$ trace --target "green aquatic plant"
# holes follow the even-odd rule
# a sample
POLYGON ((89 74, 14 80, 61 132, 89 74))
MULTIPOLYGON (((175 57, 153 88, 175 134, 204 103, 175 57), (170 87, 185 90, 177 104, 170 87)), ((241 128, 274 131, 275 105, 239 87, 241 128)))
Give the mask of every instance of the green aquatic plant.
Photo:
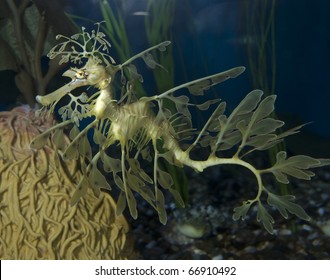
POLYGON ((142 59, 149 68, 162 67, 154 59, 152 53, 156 51, 165 51, 170 42, 166 41, 152 47, 132 57, 122 64, 117 64, 109 54, 110 43, 105 39, 105 34, 100 31, 100 22, 95 30, 89 33, 83 27, 81 33, 69 37, 57 36, 64 41, 54 47, 48 55, 51 59, 60 56, 62 62, 71 62, 81 66, 66 71, 63 75, 72 80, 49 95, 37 96, 37 101, 43 106, 42 112, 53 113, 58 106, 62 121, 35 138, 31 143, 31 147, 37 149, 44 146, 51 135, 52 142, 56 145, 64 160, 74 160, 81 156, 85 158, 84 175, 78 184, 71 201, 72 205, 77 203, 90 186, 97 195, 101 190, 111 191, 112 187, 106 178, 112 177, 114 184, 119 190, 116 213, 121 214, 128 204, 131 216, 136 219, 138 215, 135 193, 139 194, 157 211, 161 223, 165 224, 167 220, 163 190, 169 191, 179 204, 184 204, 178 192, 173 186, 173 181, 169 173, 163 170, 160 163, 164 161, 180 167, 188 166, 201 173, 207 167, 224 164, 237 165, 247 168, 255 175, 258 190, 255 197, 244 201, 242 205, 234 209, 233 220, 244 219, 252 205, 256 205, 258 221, 262 223, 267 230, 272 234, 274 220, 265 204, 274 207, 287 219, 288 212, 308 221, 309 217, 300 206, 294 203, 294 196, 289 195, 281 196, 274 194, 264 179, 264 174, 273 174, 279 182, 288 183, 290 177, 308 180, 315 174, 308 169, 330 164, 329 160, 313 158, 301 155, 288 157, 285 151, 278 152, 276 164, 265 169, 258 169, 245 157, 253 152, 267 150, 283 140, 287 136, 297 133, 304 125, 293 128, 281 133, 275 133, 285 123, 269 116, 274 110, 275 94, 263 98, 262 90, 254 90, 248 94, 230 114, 225 114, 226 103, 220 99, 210 100, 200 104, 190 103, 189 94, 199 96, 211 87, 241 74, 246 68, 238 67, 177 86, 157 95, 138 97, 134 91, 134 84, 144 80, 132 63, 135 59, 142 59), (216 108, 200 131, 196 131, 192 125, 190 108, 194 107, 198 110, 208 110, 213 104, 216 108), (208 148, 209 154, 206 159, 194 159, 192 154, 197 147, 208 148), (153 169, 151 176, 143 169, 144 163, 153 161, 153 169), (70 144, 66 146, 61 137, 69 127, 70 144), (175 112, 165 109, 164 102, 173 102, 175 112), (189 90, 187 95, 176 94, 181 89, 189 90), (66 106, 58 102, 66 97, 69 101, 66 106), (232 152, 232 156, 222 157, 223 151, 232 152), (91 140, 99 148, 92 149, 91 140), (122 87, 114 86, 119 83, 122 87))
MULTIPOLYGON (((40 96, 44 94, 49 83, 63 66, 58 64, 57 59, 50 61, 46 72, 43 66, 42 59, 48 52, 55 43, 55 34, 59 32, 64 32, 67 34, 73 34, 75 30, 64 12, 63 8, 59 5, 55 7, 45 1, 38 1, 24 0, 18 1, 8 0, 0 1, 0 15, 1 19, 0 24, 0 74, 2 70, 9 70, 15 72, 15 84, 18 90, 22 95, 24 102, 28 104, 32 109, 35 105, 35 94, 37 91, 40 96)), ((2 90, 2 96, 6 90, 2 90)))

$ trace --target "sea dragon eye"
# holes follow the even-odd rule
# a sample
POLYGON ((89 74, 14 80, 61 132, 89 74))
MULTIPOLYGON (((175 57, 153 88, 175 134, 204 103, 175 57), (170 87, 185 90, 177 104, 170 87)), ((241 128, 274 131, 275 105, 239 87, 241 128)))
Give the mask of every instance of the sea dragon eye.
POLYGON ((85 79, 87 79, 88 75, 88 73, 84 70, 86 69, 81 69, 75 70, 74 68, 75 74, 75 78, 80 80, 85 79))

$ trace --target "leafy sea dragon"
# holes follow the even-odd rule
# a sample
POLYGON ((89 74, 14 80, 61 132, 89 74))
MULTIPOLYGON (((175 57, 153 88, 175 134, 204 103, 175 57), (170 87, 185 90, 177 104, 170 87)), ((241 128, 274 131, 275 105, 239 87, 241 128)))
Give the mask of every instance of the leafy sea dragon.
POLYGON ((117 64, 109 54, 110 44, 100 30, 100 23, 96 23, 97 28, 89 34, 83 27, 81 33, 68 37, 58 35, 57 39, 64 40, 53 48, 48 55, 50 59, 61 56, 61 63, 69 62, 83 66, 79 68, 71 68, 62 75, 72 79, 66 85, 45 96, 37 96, 37 100, 48 113, 53 113, 60 100, 68 98, 69 102, 57 110, 63 120, 31 141, 31 147, 37 149, 45 145, 50 135, 60 151, 64 160, 74 160, 80 156, 84 157, 86 163, 84 176, 78 184, 71 202, 73 206, 85 194, 89 185, 97 195, 101 189, 111 191, 110 183, 102 174, 109 173, 119 190, 116 213, 121 215, 127 204, 132 218, 137 218, 137 203, 133 192, 140 194, 158 213, 160 222, 165 224, 167 220, 164 197, 162 189, 169 191, 180 205, 184 204, 179 194, 174 188, 171 176, 161 168, 159 162, 163 160, 178 166, 188 166, 201 173, 207 167, 223 164, 243 165, 255 175, 258 187, 257 195, 234 209, 233 220, 244 219, 251 206, 255 204, 257 208, 257 219, 272 234, 274 220, 264 205, 260 195, 265 192, 268 196, 267 203, 276 208, 286 219, 289 212, 305 220, 310 218, 301 207, 294 203, 294 196, 289 195, 281 196, 272 193, 262 180, 262 174, 272 173, 279 182, 288 183, 288 176, 309 180, 315 174, 309 168, 330 164, 329 160, 313 158, 299 155, 287 158, 286 152, 282 151, 277 154, 277 162, 271 167, 259 170, 243 157, 257 150, 267 150, 288 136, 297 133, 302 125, 279 134, 275 131, 284 125, 282 121, 274 119, 269 115, 274 111, 275 94, 262 98, 263 92, 257 89, 249 93, 229 115, 225 115, 226 103, 218 99, 210 100, 200 104, 191 104, 188 95, 176 95, 177 91, 186 88, 192 95, 203 95, 205 90, 224 81, 239 76, 246 68, 238 67, 177 86, 158 95, 138 97, 133 89, 136 82, 143 82, 143 79, 132 62, 140 57, 149 68, 162 67, 153 58, 152 51, 165 51, 170 42, 166 41, 150 48, 132 57, 122 64, 117 64), (195 106, 198 110, 208 110, 213 103, 218 105, 201 130, 196 132, 192 126, 189 107, 195 106), (191 158, 191 153, 198 146, 209 147, 210 153, 206 160, 196 160, 191 158), (153 173, 151 177, 143 170, 140 163, 153 160, 153 173), (72 142, 65 147, 62 140, 65 127, 70 127, 69 136, 72 142), (220 153, 225 150, 234 150, 232 157, 220 157, 220 153), (98 152, 93 152, 88 135, 92 135, 93 141, 98 147, 98 152), (167 109, 164 105, 165 100, 173 103, 175 111, 167 109), (84 90, 94 90, 91 94, 87 94, 84 90), (82 120, 90 120, 86 126, 82 120), (183 149, 183 143, 189 146, 183 149), (76 94, 80 89, 81 95, 76 94))

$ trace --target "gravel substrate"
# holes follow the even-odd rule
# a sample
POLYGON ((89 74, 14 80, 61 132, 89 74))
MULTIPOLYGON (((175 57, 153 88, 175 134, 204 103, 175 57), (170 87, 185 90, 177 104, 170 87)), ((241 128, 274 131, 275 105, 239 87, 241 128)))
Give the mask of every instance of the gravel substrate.
MULTIPOLYGON (((130 220, 135 238, 136 249, 140 255, 141 259, 300 259, 330 259, 330 238, 329 234, 330 222, 330 168, 315 169, 316 176, 310 181, 292 180, 292 192, 296 197, 296 202, 303 207, 313 220, 308 222, 291 215, 287 221, 276 211, 270 212, 275 220, 273 235, 269 234, 256 220, 255 211, 251 210, 246 221, 232 221, 233 207, 241 205, 242 201, 253 197, 256 190, 253 176, 248 171, 238 168, 221 167, 210 168, 201 174, 186 170, 189 179, 190 201, 191 206, 178 210, 172 202, 168 204, 168 223, 164 226, 159 222, 157 214, 143 200, 139 201, 139 216, 137 220, 130 220), (199 238, 191 238, 181 232, 188 228, 183 225, 192 226, 199 238)), ((169 196, 166 201, 172 201, 169 196)))

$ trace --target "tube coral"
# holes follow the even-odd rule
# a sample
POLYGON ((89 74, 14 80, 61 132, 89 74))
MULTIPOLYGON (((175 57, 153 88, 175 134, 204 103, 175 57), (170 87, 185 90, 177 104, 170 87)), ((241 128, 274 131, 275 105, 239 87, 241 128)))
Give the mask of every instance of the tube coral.
MULTIPOLYGON (((22 106, 7 112, 0 113, 0 169, 0 259, 126 259, 132 255, 132 241, 129 237, 129 227, 124 217, 114 215, 115 204, 110 195, 104 194, 97 198, 90 189, 78 205, 70 207, 70 199, 75 189, 75 182, 80 180, 83 176, 80 168, 82 163, 80 160, 68 162, 63 162, 59 156, 56 148, 50 140, 43 149, 31 150, 29 146, 32 139, 54 124, 52 118, 36 117, 35 111, 26 106, 22 106)), ((61 139, 62 143, 68 143, 69 139, 63 135, 61 139)))

